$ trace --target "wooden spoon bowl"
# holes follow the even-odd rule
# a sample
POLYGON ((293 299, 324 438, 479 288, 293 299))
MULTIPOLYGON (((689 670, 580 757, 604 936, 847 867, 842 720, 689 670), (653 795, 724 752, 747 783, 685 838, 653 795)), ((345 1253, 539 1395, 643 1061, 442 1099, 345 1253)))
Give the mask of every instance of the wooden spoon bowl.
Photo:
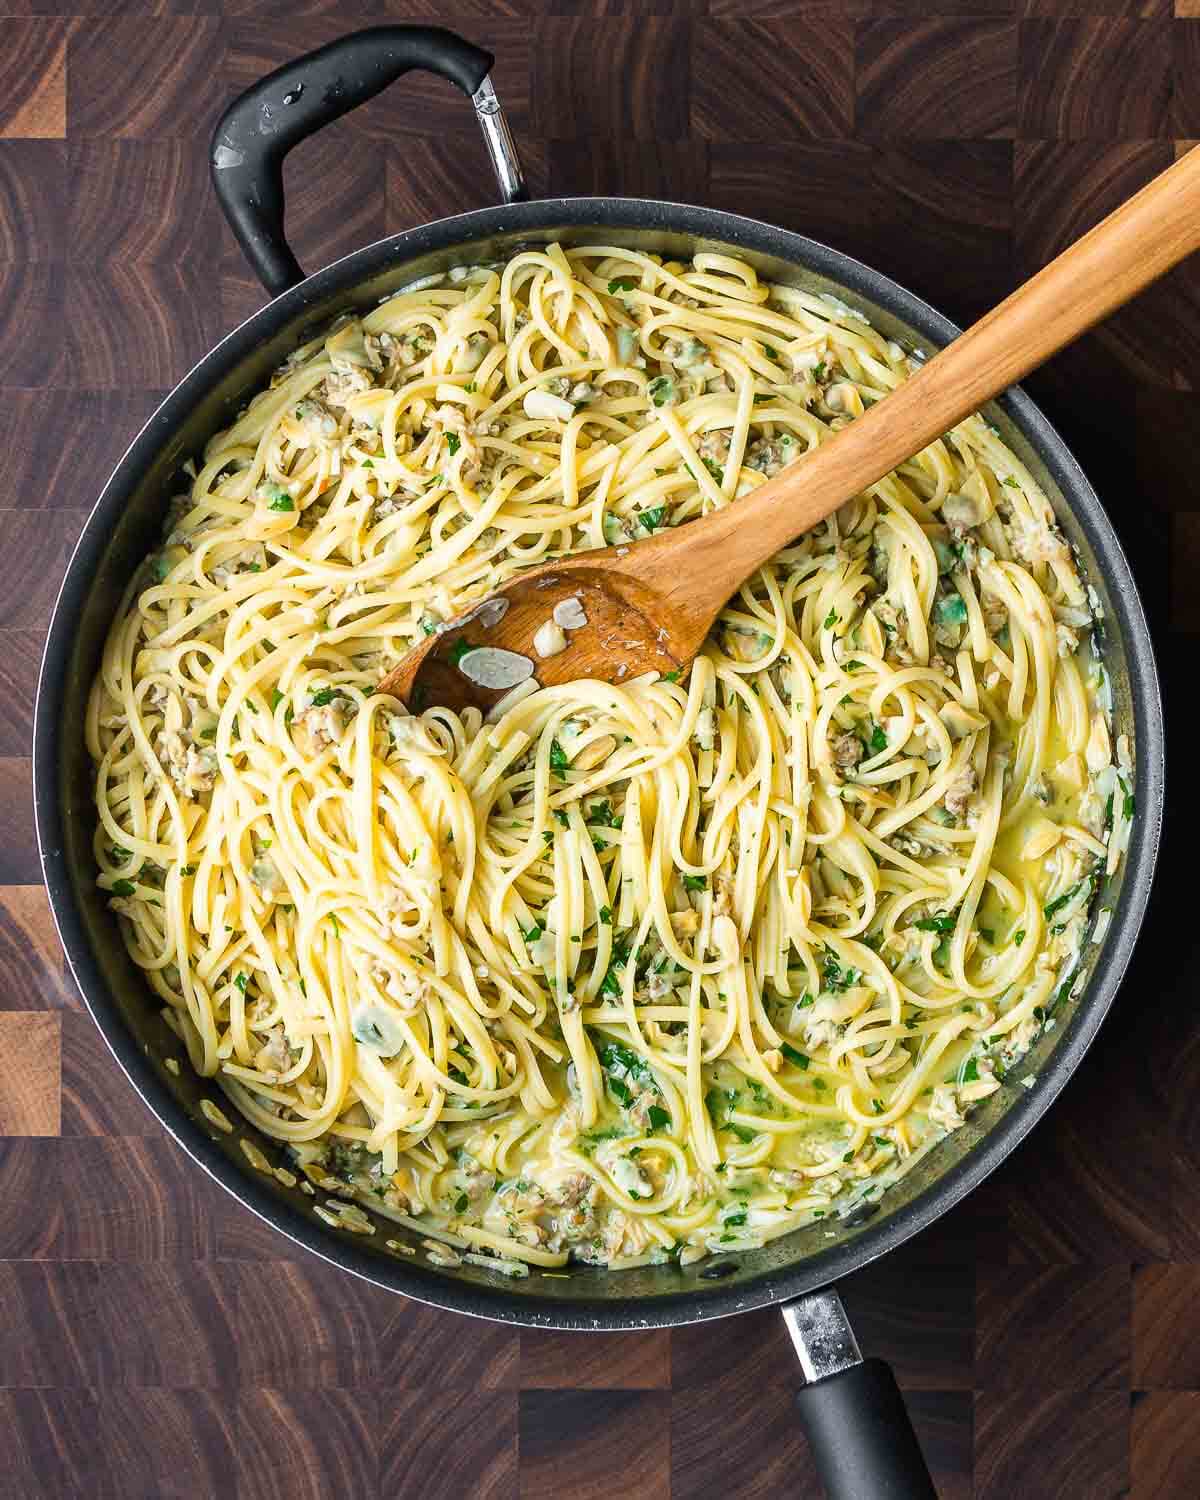
POLYGON ((586 553, 533 567, 507 582, 483 604, 443 628, 409 652, 380 687, 403 699, 415 713, 436 704, 457 709, 471 705, 486 713, 512 689, 508 686, 495 688, 476 681, 461 665, 469 649, 498 648, 532 661, 538 685, 547 686, 582 678, 619 682, 650 672, 683 672, 703 642, 673 638, 662 622, 668 618, 661 599, 640 578, 595 565, 602 553, 586 553), (587 623, 564 631, 565 647, 551 656, 541 656, 534 639, 553 616, 556 607, 576 599, 587 623), (507 606, 499 619, 494 605, 500 600, 507 606))

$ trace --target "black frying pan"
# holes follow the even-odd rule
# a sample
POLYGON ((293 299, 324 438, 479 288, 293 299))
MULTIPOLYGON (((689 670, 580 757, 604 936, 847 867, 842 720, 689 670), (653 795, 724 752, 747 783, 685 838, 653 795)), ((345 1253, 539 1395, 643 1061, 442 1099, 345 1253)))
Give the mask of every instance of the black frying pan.
MULTIPOLYGON (((833 1284, 901 1243, 955 1204, 1005 1158, 1050 1104, 1080 1062, 1117 992, 1142 922, 1158 848, 1164 785, 1163 723, 1153 649, 1127 562, 1095 493, 1054 429, 1019 388, 989 407, 989 418, 1043 484, 1100 600, 1117 727, 1136 744, 1136 820, 1125 862, 1105 896, 1113 916, 1103 941, 1085 952, 1087 981, 1028 1059, 1034 1087, 1006 1084, 876 1205, 802 1229, 759 1250, 688 1268, 667 1265, 614 1274, 579 1266, 565 1279, 538 1277, 505 1285, 479 1267, 444 1269, 390 1250, 384 1241, 420 1242, 385 1219, 365 1238, 334 1231, 312 1212, 317 1201, 250 1167, 237 1139, 214 1130, 198 1107, 215 1090, 184 1066, 177 1077, 162 1064, 182 1053, 122 943, 94 881, 92 775, 82 739, 86 697, 121 590, 154 542, 180 469, 297 344, 340 311, 369 307, 401 286, 449 266, 505 257, 519 244, 597 240, 687 257, 701 247, 748 259, 762 274, 837 295, 863 311, 882 332, 931 350, 955 338, 958 328, 884 276, 820 243, 739 216, 675 204, 607 197, 525 202, 519 166, 488 75, 493 58, 441 29, 391 26, 359 32, 278 70, 239 97, 213 136, 212 163, 218 196, 247 256, 274 299, 195 365, 137 436, 96 503, 69 566, 52 620, 39 685, 34 744, 36 824, 45 876, 66 955, 89 1009, 125 1072, 157 1117, 201 1167, 262 1218, 328 1261, 407 1296, 464 1313, 529 1326, 603 1330, 665 1327, 780 1304, 807 1378, 797 1404, 828 1491, 836 1500, 928 1497, 934 1491, 889 1367, 861 1357, 833 1284), (472 98, 507 202, 411 230, 373 244, 306 278, 284 238, 281 162, 289 149, 414 67, 442 74, 472 98)), ((238 1133, 279 1163, 278 1147, 244 1124, 238 1133)))

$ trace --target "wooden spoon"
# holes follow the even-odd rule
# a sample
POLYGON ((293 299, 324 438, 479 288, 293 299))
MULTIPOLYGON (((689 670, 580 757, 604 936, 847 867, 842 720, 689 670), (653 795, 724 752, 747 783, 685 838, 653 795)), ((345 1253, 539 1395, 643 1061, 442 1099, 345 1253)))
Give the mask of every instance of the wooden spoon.
MULTIPOLYGON (((463 667, 466 648, 495 647, 531 660, 535 677, 543 687, 585 677, 620 683, 649 671, 685 673, 724 605, 746 578, 784 547, 1052 355, 1200 246, 1200 152, 1198 147, 1131 198, 881 401, 751 494, 700 519, 632 543, 547 562, 510 579, 489 599, 415 648, 382 680, 379 690, 397 695, 416 711, 432 706, 490 708, 509 688, 481 686, 463 667), (533 642, 559 605, 562 618, 582 614, 587 623, 566 631, 567 649, 543 658, 533 642)), ((476 676, 485 665, 504 665, 504 659, 475 657, 464 664, 476 676)))

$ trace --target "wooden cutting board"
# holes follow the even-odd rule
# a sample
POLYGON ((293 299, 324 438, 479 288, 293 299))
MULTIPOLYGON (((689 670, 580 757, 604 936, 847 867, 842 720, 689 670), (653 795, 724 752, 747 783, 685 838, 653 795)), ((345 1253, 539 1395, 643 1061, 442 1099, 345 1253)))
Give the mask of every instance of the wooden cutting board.
MULTIPOLYGON (((54 0, 0 0, 0 1309, 0 1497, 444 1498, 813 1496, 816 1485, 788 1405, 798 1375, 776 1314, 656 1335, 524 1335, 416 1307, 331 1271, 268 1231, 188 1165, 121 1079, 66 977, 39 877, 30 806, 31 705, 44 630, 67 555, 96 492, 141 421, 197 356, 262 301, 212 202, 204 148, 215 114, 234 91, 297 52, 379 18, 441 20, 498 53, 495 78, 535 193, 620 193, 712 203, 812 234, 885 270, 961 321, 971 319, 1200 137, 1200 2, 1160 0, 713 0, 646 7, 459 0, 447 10, 386 1, 286 7, 206 0, 122 5, 119 15, 42 16, 54 0)), ((894 1361, 945 1497, 1172 1500, 1200 1494, 1200 1039, 1195 979, 1200 923, 1184 902, 1195 886, 1194 691, 1200 608, 1200 266, 1184 267, 1028 383, 1077 451, 1124 536, 1153 619, 1175 722, 1173 802, 1159 895, 1125 992, 1080 1077, 1008 1165, 946 1220, 844 1288, 864 1349, 894 1361)), ((463 101, 438 80, 412 78, 298 151, 289 164, 289 232, 309 269, 382 235, 495 198, 482 146, 463 101)))

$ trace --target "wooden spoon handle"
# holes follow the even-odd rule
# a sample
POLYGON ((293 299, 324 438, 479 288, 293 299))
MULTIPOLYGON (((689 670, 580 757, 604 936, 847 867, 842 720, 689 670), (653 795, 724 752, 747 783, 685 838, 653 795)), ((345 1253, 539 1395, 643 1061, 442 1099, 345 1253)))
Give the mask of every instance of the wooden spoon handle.
POLYGON ((1146 186, 922 367, 914 376, 796 464, 737 503, 690 525, 660 535, 645 555, 661 585, 665 552, 674 544, 689 555, 667 590, 695 609, 705 597, 728 598, 746 577, 775 553, 1052 355, 1200 246, 1200 151, 1198 147, 1146 186))

